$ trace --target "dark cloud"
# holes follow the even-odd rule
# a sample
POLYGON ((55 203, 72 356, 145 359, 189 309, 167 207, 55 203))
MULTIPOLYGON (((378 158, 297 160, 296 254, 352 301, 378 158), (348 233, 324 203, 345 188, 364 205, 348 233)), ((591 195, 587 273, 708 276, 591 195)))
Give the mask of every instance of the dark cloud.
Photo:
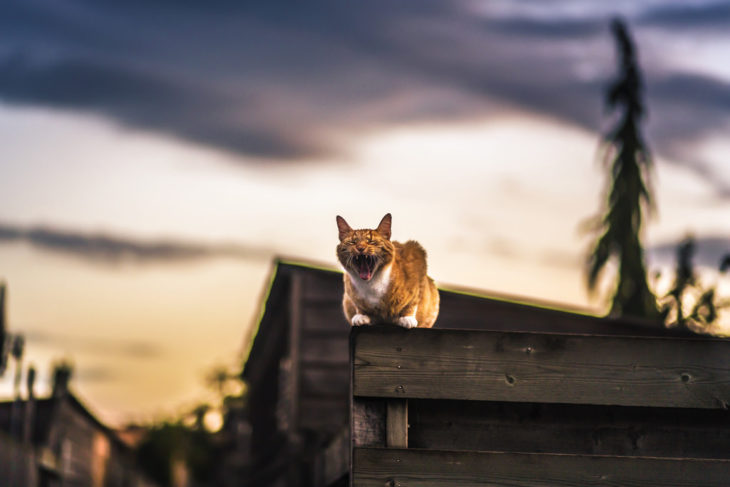
POLYGON ((262 108, 243 93, 236 96, 222 93, 181 80, 174 80, 139 69, 108 65, 102 61, 70 59, 38 64, 25 55, 17 55, 0 64, 0 93, 10 101, 42 104, 63 108, 69 108, 103 114, 136 129, 150 129, 253 156, 287 158, 310 156, 316 154, 318 149, 304 139, 300 139, 294 134, 268 126, 263 118, 258 126, 255 119, 240 118, 239 113, 257 113, 262 108))
POLYGON ((55 348, 65 350, 70 353, 78 353, 105 356, 115 356, 130 359, 143 359, 150 360, 163 357, 166 352, 159 345, 149 342, 107 338, 73 335, 32 328, 25 328, 22 333, 31 343, 51 345, 55 348))
POLYGON ((654 149, 661 155, 668 155, 671 161, 689 168, 713 188, 717 197, 730 198, 730 178, 716 166, 698 156, 697 142, 702 136, 723 133, 730 120, 730 83, 710 77, 686 73, 681 73, 664 76, 658 76, 650 82, 647 89, 649 98, 649 135, 654 149))
POLYGON ((577 40, 583 40, 599 34, 605 34, 606 28, 606 19, 586 18, 555 18, 505 17, 484 21, 484 27, 492 31, 513 36, 535 38, 542 40, 547 39, 567 41, 577 40))
MULTIPOLYGON (((723 258, 730 253, 730 237, 714 236, 706 236, 695 238, 695 253, 693 261, 695 265, 709 268, 718 269, 723 258)), ((650 261, 655 265, 675 266, 676 262, 677 248, 681 242, 669 242, 656 245, 647 249, 647 254, 650 261)))
POLYGON ((675 29, 686 30, 713 28, 718 28, 726 31, 730 18, 730 4, 726 0, 716 2, 687 2, 683 4, 671 4, 667 1, 662 5, 648 9, 637 20, 643 24, 675 29))
POLYGON ((682 137, 688 134, 697 135, 699 131, 704 131, 711 127, 702 125, 694 126, 688 124, 686 118, 689 114, 700 115, 712 121, 717 121, 730 114, 730 83, 710 77, 687 73, 677 73, 652 79, 648 87, 650 99, 650 108, 656 115, 656 135, 663 139, 682 137))
POLYGON ((195 260, 218 257, 240 258, 244 259, 259 258, 270 258, 273 252, 263 248, 233 244, 200 244, 170 240, 166 241, 150 242, 115 236, 96 234, 89 234, 46 227, 27 228, 0 223, 0 244, 16 242, 27 243, 46 251, 56 252, 104 264, 174 262, 195 260))
MULTIPOLYGON (((417 3, 380 0, 352 4, 331 0, 313 2, 153 1, 124 2, 76 0, 59 5, 43 0, 7 1, 0 9, 0 97, 10 102, 41 104, 100 113, 127 126, 161 132, 258 158, 293 159, 345 153, 351 135, 389 124, 490 116, 506 106, 516 106, 597 131, 604 121, 603 92, 615 66, 607 8, 593 9, 555 1, 539 15, 517 15, 507 9, 479 7, 474 2, 424 0, 417 3)), ((675 72, 671 66, 650 66, 645 76, 651 114, 649 132, 657 154, 686 157, 679 149, 730 120, 727 84, 707 76, 675 72)), ((638 33, 647 28, 671 34, 680 22, 685 29, 697 29, 728 18, 728 3, 684 4, 629 8, 629 22, 638 33)), ((720 194, 730 194, 730 184, 706 169, 697 173, 713 180, 720 194)), ((695 169, 703 164, 689 161, 695 169)))

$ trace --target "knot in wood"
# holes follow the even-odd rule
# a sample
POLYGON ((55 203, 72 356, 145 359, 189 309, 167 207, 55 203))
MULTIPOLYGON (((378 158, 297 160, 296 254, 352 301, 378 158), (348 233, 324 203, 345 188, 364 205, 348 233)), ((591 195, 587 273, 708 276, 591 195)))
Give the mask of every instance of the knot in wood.
POLYGON ((682 373, 680 376, 682 382, 687 383, 690 381, 691 377, 688 373, 682 373))
POLYGON ((399 385, 395 388, 395 392, 402 393, 406 392, 404 386, 400 385, 399 385))

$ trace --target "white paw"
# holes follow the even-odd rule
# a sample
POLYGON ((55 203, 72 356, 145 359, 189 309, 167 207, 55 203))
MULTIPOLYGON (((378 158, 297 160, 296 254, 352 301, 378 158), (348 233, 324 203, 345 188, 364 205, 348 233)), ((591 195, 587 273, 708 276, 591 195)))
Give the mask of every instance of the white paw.
POLYGON ((418 323, 418 322, 414 316, 404 316, 397 319, 396 324, 403 327, 408 329, 417 327, 418 323))
POLYGON ((369 325, 371 322, 370 318, 366 315, 360 314, 358 313, 353 316, 352 321, 352 326, 356 326, 369 325))

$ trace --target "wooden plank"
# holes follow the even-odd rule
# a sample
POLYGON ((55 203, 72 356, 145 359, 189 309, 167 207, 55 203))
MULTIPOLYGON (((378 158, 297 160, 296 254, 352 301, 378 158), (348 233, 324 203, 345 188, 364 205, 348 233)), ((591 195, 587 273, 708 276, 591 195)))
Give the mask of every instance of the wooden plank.
POLYGON ((349 467, 350 444, 349 429, 344 426, 327 446, 325 449, 319 452, 314 462, 313 483, 314 487, 326 487, 333 484, 347 475, 349 467))
POLYGON ((351 408, 351 429, 352 433, 351 438, 354 447, 368 446, 379 447, 385 446, 385 437, 386 423, 385 416, 386 414, 384 401, 376 399, 358 398, 353 398, 351 408))
MULTIPOLYGON (((302 442, 302 438, 300 434, 300 383, 301 379, 300 354, 302 285, 302 276, 295 272, 291 277, 289 303, 289 351, 288 360, 290 365, 289 388, 290 398, 288 415, 289 421, 287 435, 288 447, 293 451, 298 451, 302 442)), ((301 485, 301 466, 292 462, 287 469, 288 486, 295 487, 301 485)))
POLYGON ((666 329, 661 324, 645 320, 614 319, 591 316, 584 310, 571 310, 558 303, 543 303, 532 301, 526 303, 517 301, 515 297, 496 295, 490 292, 490 297, 484 296, 482 292, 477 295, 462 294, 442 290, 440 292, 440 313, 435 327, 442 329, 474 329, 499 331, 550 332, 557 333, 575 333, 613 335, 645 335, 650 336, 687 335, 689 334, 666 329))
POLYGON ((305 272, 301 272, 303 279, 303 296, 305 300, 312 301, 329 301, 336 300, 341 302, 343 289, 342 273, 336 271, 308 270, 305 272))
POLYGON ((662 459, 655 458, 482 452, 456 452, 425 450, 399 450, 359 448, 353 452, 353 487, 456 487, 501 486, 508 487, 580 487, 591 486, 630 487, 727 487, 730 476, 730 460, 662 459))
POLYGON ((389 448, 408 448, 408 401, 404 399, 391 399, 386 401, 386 446, 389 448))
POLYGON ((301 372, 300 395, 332 397, 338 397, 347 398, 349 389, 349 374, 346 366, 338 367, 325 367, 313 366, 309 364, 301 364, 301 372))
POLYGON ((336 398, 329 398, 300 396, 300 431, 306 430, 320 434, 333 434, 348 424, 348 397, 336 398))
POLYGON ((522 452, 665 457, 730 459, 730 410, 709 410, 549 404, 469 401, 423 400, 410 399, 408 403, 408 447, 419 449, 522 452))
POLYGON ((343 368, 347 373, 349 360, 348 343, 348 334, 325 336, 312 336, 304 332, 300 338, 301 342, 301 350, 300 355, 302 363, 320 363, 343 368))
POLYGON ((302 310, 303 316, 303 328, 308 331, 321 331, 330 333, 337 332, 343 333, 346 338, 349 331, 350 325, 347 321, 342 308, 342 291, 340 291, 337 297, 336 301, 325 302, 321 301, 314 302, 308 301, 304 301, 302 310))
POLYGON ((391 326, 353 328, 351 340, 354 352, 353 365, 353 392, 356 396, 479 400, 668 407, 727 409, 730 402, 730 341, 718 339, 596 336, 535 333, 421 329, 406 330, 391 326))

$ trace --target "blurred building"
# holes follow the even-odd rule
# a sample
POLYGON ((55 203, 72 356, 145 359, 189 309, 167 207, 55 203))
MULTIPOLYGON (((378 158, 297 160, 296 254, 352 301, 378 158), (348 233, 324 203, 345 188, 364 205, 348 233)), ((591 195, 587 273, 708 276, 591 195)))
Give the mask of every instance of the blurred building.
POLYGON ((134 453, 113 431, 97 419, 67 387, 66 380, 55 384, 51 397, 36 400, 31 392, 28 399, 0 403, 0 484, 5 487, 155 487, 152 483, 146 480, 136 468, 134 453))
POLYGON ((6 307, 5 303, 6 293, 6 286, 4 282, 0 282, 0 378, 5 371, 7 360, 6 346, 5 341, 7 324, 6 323, 6 307))
POLYGON ((224 407, 225 411, 222 428, 215 434, 215 439, 218 450, 222 453, 218 460, 215 486, 220 487, 240 487, 243 479, 248 478, 250 474, 251 454, 251 435, 252 431, 247 414, 247 404, 244 397, 230 397, 225 399, 224 407))
MULTIPOLYGON (((342 273, 311 265, 277 261, 275 265, 250 353, 244 367, 243 378, 248 384, 247 416, 251 425, 250 457, 242 485, 268 487, 317 487, 345 485, 348 465, 350 376, 349 371, 349 326, 342 312, 342 273)), ((508 297, 485 296, 474 291, 441 289, 441 311, 435 327, 458 329, 611 334, 623 333, 635 335, 656 333, 657 324, 598 318, 577 310, 566 311, 548 303, 524 303, 508 297)))

